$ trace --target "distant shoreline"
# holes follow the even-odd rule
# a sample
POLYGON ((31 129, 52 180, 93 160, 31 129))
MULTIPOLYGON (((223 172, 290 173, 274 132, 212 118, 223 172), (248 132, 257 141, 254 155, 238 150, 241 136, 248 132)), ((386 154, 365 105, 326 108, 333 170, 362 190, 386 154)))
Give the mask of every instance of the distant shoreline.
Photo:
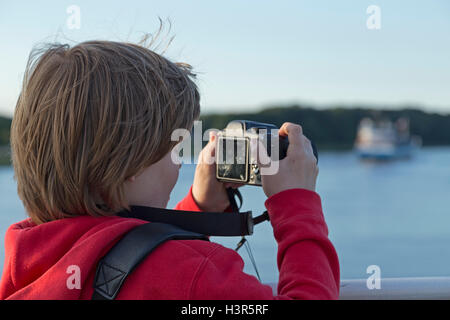
MULTIPOLYGON (((12 167, 12 165, 10 157, 10 153, 5 154, 4 152, 6 146, 0 146, 0 168, 8 167, 12 167)), ((323 152, 333 152, 337 153, 342 152, 351 152, 354 150, 351 148, 344 148, 334 147, 326 148, 321 147, 323 148, 319 148, 319 154, 323 152)), ((450 151, 450 145, 427 145, 420 148, 423 149, 444 148, 448 148, 450 151)))
MULTIPOLYGON (((301 123, 305 135, 316 144, 319 150, 342 151, 352 150, 360 120, 364 118, 371 118, 375 120, 388 119, 394 121, 399 118, 405 118, 409 120, 411 134, 422 138, 423 146, 450 146, 450 114, 445 114, 425 111, 415 108, 392 109, 387 106, 383 109, 362 107, 349 108, 345 107, 315 108, 303 105, 295 104, 281 107, 276 105, 258 111, 221 113, 205 113, 200 116, 203 131, 213 128, 222 129, 232 120, 241 119, 273 124, 279 127, 285 122, 301 123)), ((11 118, 0 116, 0 165, 10 165, 9 143, 11 122, 11 118)))

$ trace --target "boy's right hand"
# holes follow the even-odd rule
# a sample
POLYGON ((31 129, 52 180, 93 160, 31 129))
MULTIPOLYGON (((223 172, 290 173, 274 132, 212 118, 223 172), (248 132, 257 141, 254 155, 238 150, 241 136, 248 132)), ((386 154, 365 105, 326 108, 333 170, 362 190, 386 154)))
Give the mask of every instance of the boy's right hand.
POLYGON ((289 144, 286 157, 279 161, 278 173, 271 175, 264 175, 262 169, 261 176, 263 189, 267 197, 271 196, 282 191, 295 188, 300 188, 315 191, 316 183, 318 172, 317 160, 314 155, 310 140, 304 136, 300 125, 287 122, 280 127, 279 132, 279 136, 288 136, 289 144))

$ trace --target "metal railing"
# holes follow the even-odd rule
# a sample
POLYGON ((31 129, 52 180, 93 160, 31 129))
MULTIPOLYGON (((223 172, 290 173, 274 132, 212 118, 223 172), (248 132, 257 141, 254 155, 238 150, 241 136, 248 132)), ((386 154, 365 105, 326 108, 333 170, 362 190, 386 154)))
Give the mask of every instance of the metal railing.
MULTIPOLYGON (((339 299, 344 300, 409 300, 414 299, 418 300, 427 299, 439 300, 444 299, 450 299, 450 277, 419 277, 414 278, 381 278, 380 289, 369 289, 367 285, 366 279, 341 280, 340 295, 339 299)), ((271 286, 276 294, 277 284, 271 283, 271 286)))

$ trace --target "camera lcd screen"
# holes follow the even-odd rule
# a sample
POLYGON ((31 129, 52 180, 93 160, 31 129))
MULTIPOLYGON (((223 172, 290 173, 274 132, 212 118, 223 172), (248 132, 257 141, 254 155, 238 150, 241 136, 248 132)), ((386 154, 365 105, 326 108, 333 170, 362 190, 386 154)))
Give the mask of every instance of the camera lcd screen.
POLYGON ((217 177, 219 178, 236 181, 246 182, 248 179, 248 139, 244 138, 228 137, 219 137, 216 161, 217 161, 217 177))

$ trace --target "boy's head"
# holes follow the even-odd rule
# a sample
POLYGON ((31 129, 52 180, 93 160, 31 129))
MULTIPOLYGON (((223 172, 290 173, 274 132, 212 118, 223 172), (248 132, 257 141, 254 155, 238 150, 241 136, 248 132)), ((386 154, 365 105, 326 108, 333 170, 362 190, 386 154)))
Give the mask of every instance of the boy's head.
POLYGON ((142 46, 128 43, 101 41, 92 41, 79 44, 71 48, 67 45, 53 45, 43 50, 31 54, 25 75, 22 91, 18 100, 11 129, 11 142, 13 163, 20 197, 34 222, 41 223, 61 218, 82 215, 111 215, 129 206, 123 190, 126 180, 139 174, 155 163, 165 165, 168 154, 176 143, 170 139, 173 130, 179 128, 191 129, 193 122, 199 115, 200 111, 198 90, 191 78, 195 76, 187 64, 173 62, 142 46))

